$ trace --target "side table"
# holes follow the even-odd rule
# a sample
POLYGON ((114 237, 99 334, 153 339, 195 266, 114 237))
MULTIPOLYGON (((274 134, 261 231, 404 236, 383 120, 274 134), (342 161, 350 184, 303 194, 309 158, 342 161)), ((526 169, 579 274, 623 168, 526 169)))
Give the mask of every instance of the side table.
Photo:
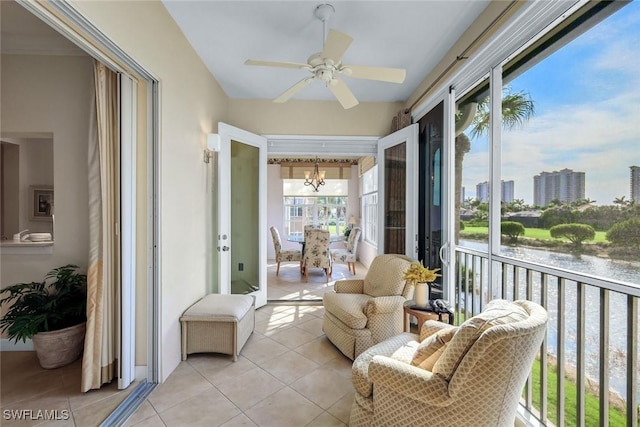
MULTIPOLYGON (((414 316, 417 320, 417 324, 418 332, 419 333, 424 322, 428 320, 439 320, 439 315, 434 312, 415 309, 410 307, 415 303, 411 300, 411 304, 405 304, 403 308, 404 314, 404 332, 410 332, 410 316, 414 316)), ((449 321, 449 314, 442 314, 442 321, 449 321)))

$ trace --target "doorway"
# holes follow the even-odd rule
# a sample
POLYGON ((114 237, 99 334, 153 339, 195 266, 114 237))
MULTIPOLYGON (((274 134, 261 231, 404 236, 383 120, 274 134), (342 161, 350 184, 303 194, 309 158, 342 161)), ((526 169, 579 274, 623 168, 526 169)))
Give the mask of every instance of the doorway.
MULTIPOLYGON (((122 208, 123 254, 129 251, 128 259, 134 261, 119 272, 123 281, 130 284, 123 292, 131 294, 138 292, 138 302, 126 308, 118 321, 119 326, 130 331, 136 329, 146 334, 139 334, 137 339, 131 334, 120 341, 121 355, 127 355, 127 359, 133 362, 137 351, 146 354, 146 362, 137 361, 139 365, 121 363, 121 369, 128 369, 130 377, 146 378, 150 382, 157 382, 159 377, 158 348, 157 343, 159 304, 156 242, 158 234, 157 217, 157 172, 158 159, 156 154, 158 121, 157 114, 157 82, 140 67, 105 40, 95 40, 95 36, 100 34, 90 23, 77 19, 75 10, 65 3, 51 4, 2 2, 2 6, 16 7, 28 19, 35 20, 58 37, 62 38, 85 57, 96 58, 124 76, 134 77, 138 84, 138 92, 133 88, 132 109, 123 108, 122 114, 127 115, 133 119, 126 126, 125 132, 132 136, 129 153, 138 151, 138 158, 128 158, 138 167, 138 176, 122 176, 123 191, 122 208), (133 328, 137 313, 141 313, 148 327, 133 328), (87 41, 86 34, 94 35, 93 45, 87 41), (142 221, 137 229, 128 228, 137 221, 142 221), (136 209, 143 209, 144 215, 135 216, 136 209), (76 24, 72 30, 65 22, 72 22, 76 24), (127 191, 137 188, 139 193, 127 191), (129 202, 137 200, 138 206, 129 202), (60 17, 69 18, 63 22, 60 17), (138 104, 134 103, 137 94, 138 104), (111 62, 109 58, 118 58, 111 62), (142 282, 144 289, 139 287, 142 282)), ((78 153, 79 158, 72 157, 74 165, 55 165, 71 169, 82 167, 86 168, 86 150, 84 155, 78 153)), ((83 118, 87 116, 88 105, 82 111, 83 118)), ((65 187, 59 185, 59 194, 64 194, 65 187)), ((58 209, 56 214, 56 220, 63 215, 58 209)), ((55 140, 68 141, 63 135, 55 140)), ((68 195, 75 195, 73 191, 66 188, 68 195)), ((86 140, 87 132, 81 132, 86 140)), ((2 17, 4 22, 5 14, 3 9, 2 17)), ((78 182, 87 181, 73 178, 78 182)), ((121 387, 128 386, 126 381, 121 387)), ((120 362, 126 359, 120 356, 120 362)), ((56 155, 56 159, 64 158, 56 155)), ((129 171, 135 168, 127 167, 129 171)))

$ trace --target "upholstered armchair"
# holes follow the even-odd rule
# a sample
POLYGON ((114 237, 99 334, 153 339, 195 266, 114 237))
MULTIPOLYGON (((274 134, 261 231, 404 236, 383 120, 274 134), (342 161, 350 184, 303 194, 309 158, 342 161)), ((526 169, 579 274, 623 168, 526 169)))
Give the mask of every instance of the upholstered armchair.
POLYGON ((280 236, 278 230, 273 225, 270 229, 274 246, 276 258, 277 265, 276 274, 278 276, 281 262, 294 261, 301 262, 302 258, 302 252, 299 250, 282 250, 282 246, 280 236))
POLYGON ((430 320, 423 325, 419 335, 404 333, 369 348, 354 361, 352 368, 352 381, 356 391, 349 422, 350 427, 379 425, 418 426, 427 425, 513 427, 522 390, 546 332, 547 314, 544 308, 534 302, 494 300, 490 302, 482 313, 469 319, 458 327, 430 320))
POLYGON ((305 247, 302 262, 305 279, 308 279, 309 269, 312 268, 320 268, 324 269, 326 275, 327 281, 331 274, 332 263, 329 251, 330 239, 330 232, 327 230, 315 229, 305 230, 305 247))
POLYGON ((414 286, 406 282, 403 278, 404 273, 413 260, 403 255, 386 254, 375 257, 364 279, 354 279, 335 281, 334 292, 326 292, 323 297, 325 312, 323 322, 323 330, 330 341, 344 354, 352 360, 369 347, 388 338, 403 332, 403 303, 413 297, 414 286))
POLYGON ((346 248, 341 248, 331 249, 330 251, 333 262, 338 262, 347 263, 350 272, 352 271, 355 276, 356 273, 355 268, 357 249, 359 238, 360 238, 361 230, 359 227, 354 227, 351 231, 347 240, 346 248))

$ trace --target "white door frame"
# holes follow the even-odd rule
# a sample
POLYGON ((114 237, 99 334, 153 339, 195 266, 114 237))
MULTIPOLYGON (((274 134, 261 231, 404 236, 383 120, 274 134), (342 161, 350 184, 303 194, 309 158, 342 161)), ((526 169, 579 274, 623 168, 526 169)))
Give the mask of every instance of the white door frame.
POLYGON ((231 140, 255 147, 259 149, 259 184, 258 192, 259 202, 258 225, 259 257, 258 261, 259 269, 259 290, 252 293, 256 298, 256 307, 260 307, 266 304, 267 300, 267 243, 266 239, 267 221, 267 138, 232 126, 220 121, 218 125, 221 147, 218 157, 218 177, 217 181, 218 191, 218 235, 213 238, 217 240, 218 264, 218 289, 221 294, 231 294, 231 254, 233 242, 231 240, 231 218, 230 214, 231 200, 231 140))
POLYGON ((379 224, 378 231, 378 254, 384 254, 384 241, 385 233, 384 229, 385 207, 384 203, 386 191, 384 184, 385 180, 384 153, 386 149, 406 142, 406 166, 405 175, 406 183, 404 208, 406 213, 405 224, 406 229, 405 244, 405 254, 414 259, 418 256, 417 251, 417 202, 418 144, 418 124, 413 124, 378 140, 378 146, 378 215, 379 224))

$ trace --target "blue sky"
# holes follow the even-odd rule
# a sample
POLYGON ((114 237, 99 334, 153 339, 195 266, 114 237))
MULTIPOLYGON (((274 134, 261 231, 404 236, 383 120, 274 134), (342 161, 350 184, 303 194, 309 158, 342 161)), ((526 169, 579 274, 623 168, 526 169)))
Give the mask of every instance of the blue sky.
MULTIPOLYGON (((503 132, 502 179, 515 181, 515 197, 533 204, 533 176, 543 171, 549 172, 566 168, 586 173, 586 196, 600 204, 610 204, 614 198, 624 196, 629 199, 629 165, 640 165, 640 41, 640 3, 632 2, 542 61, 508 84, 512 90, 528 92, 535 103, 536 111, 534 118, 522 128, 503 132)), ((488 159, 486 137, 472 142, 472 151, 465 156, 463 178, 467 197, 475 197, 475 184, 488 179, 488 159)))

